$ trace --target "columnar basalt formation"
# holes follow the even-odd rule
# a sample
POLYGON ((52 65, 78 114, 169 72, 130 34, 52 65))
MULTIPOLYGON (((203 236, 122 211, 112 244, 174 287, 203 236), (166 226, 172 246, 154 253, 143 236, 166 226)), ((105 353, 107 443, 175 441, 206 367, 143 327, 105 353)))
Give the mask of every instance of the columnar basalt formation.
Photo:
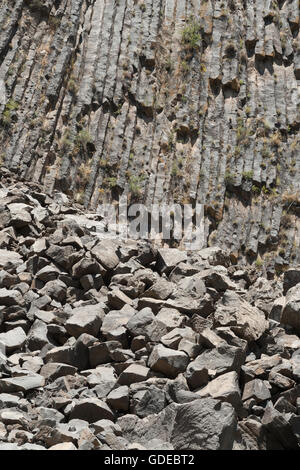
POLYGON ((94 209, 102 202, 117 199, 124 191, 147 204, 172 201, 205 203, 210 246, 216 244, 230 250, 233 261, 245 256, 278 271, 290 264, 299 262, 300 153, 299 148, 299 83, 300 75, 299 2, 294 0, 57 0, 2 0, 0 7, 0 108, 1 117, 0 156, 3 164, 22 178, 41 183, 45 191, 51 194, 54 189, 63 190, 80 202, 94 209))

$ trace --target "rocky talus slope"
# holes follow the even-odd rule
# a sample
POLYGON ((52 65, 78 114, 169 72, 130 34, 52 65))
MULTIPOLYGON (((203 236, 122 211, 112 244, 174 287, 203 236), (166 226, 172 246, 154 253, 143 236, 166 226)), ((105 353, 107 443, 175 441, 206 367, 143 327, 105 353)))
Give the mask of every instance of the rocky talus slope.
POLYGON ((145 241, 99 239, 95 229, 100 222, 96 214, 72 205, 64 194, 56 192, 50 197, 37 185, 16 181, 10 171, 1 169, 0 186, 0 449, 107 449, 195 450, 200 449, 300 449, 300 267, 291 268, 278 278, 269 280, 253 267, 232 266, 229 253, 215 246, 189 253, 173 248, 152 246, 145 241))
POLYGON ((299 85, 300 73, 299 0, 2 0, 0 6, 0 156, 4 165, 22 177, 41 183, 45 191, 64 190, 94 210, 103 200, 114 200, 124 191, 147 204, 173 201, 206 203, 208 242, 228 250, 233 261, 245 256, 251 261, 262 258, 272 271, 280 271, 291 263, 299 264, 300 153, 299 148, 299 85))

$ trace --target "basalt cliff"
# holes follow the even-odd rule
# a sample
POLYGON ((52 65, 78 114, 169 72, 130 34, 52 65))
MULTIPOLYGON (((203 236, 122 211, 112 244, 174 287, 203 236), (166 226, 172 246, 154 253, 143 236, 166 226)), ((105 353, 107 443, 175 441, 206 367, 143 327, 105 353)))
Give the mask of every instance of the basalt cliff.
POLYGON ((292 0, 0 0, 0 450, 167 450, 300 450, 300 216, 299 86, 300 74, 299 1, 292 0), (102 229, 106 223, 98 209, 105 203, 117 205, 122 194, 131 202, 141 202, 150 210, 152 204, 204 204, 205 213, 205 248, 187 251, 173 244, 105 237, 102 229))
POLYGON ((273 274, 300 260, 299 247, 300 162, 299 141, 299 85, 300 73, 299 4, 297 0, 235 0, 2 0, 0 7, 0 105, 1 122, 0 149, 1 163, 20 177, 42 184, 45 191, 50 194, 56 189, 62 190, 86 207, 95 209, 103 202, 117 201, 123 192, 149 206, 153 203, 205 203, 208 246, 218 245, 229 250, 233 260, 262 261, 273 274))

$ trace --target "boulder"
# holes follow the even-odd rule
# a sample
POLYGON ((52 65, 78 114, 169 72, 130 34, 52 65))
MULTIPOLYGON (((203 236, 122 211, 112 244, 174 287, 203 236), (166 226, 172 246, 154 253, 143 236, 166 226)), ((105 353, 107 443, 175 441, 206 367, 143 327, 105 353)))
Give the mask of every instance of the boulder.
POLYGON ((67 332, 72 336, 78 338, 82 333, 86 333, 96 337, 98 336, 102 322, 104 318, 105 314, 101 304, 96 305, 90 305, 79 307, 73 309, 71 317, 69 317, 65 325, 67 332))
POLYGON ((141 382, 146 380, 149 374, 149 368, 143 366, 138 364, 132 364, 124 370, 120 375, 118 381, 119 385, 130 385, 134 383, 141 382))
POLYGON ((160 274, 160 275, 164 274, 168 275, 176 265, 182 262, 187 260, 187 256, 185 252, 174 248, 173 249, 167 248, 163 248, 158 250, 157 255, 156 269, 160 274))
POLYGON ((173 349, 167 348, 160 344, 153 348, 153 350, 149 358, 148 363, 149 367, 154 371, 159 372, 169 377, 174 378, 181 372, 185 371, 189 361, 188 355, 181 351, 174 351, 173 349))
POLYGON ((224 327, 229 326, 237 336, 248 341, 255 341, 259 339, 267 329, 270 323, 265 319, 265 314, 255 307, 252 306, 247 302, 240 298, 237 293, 230 291, 226 291, 215 312, 214 317, 214 327, 224 327))
POLYGON ((286 301, 282 311, 280 322, 284 324, 288 325, 292 327, 300 334, 300 283, 295 286, 290 288, 287 293, 286 297, 286 301))
POLYGON ((205 370, 207 370, 209 376, 213 377, 232 371, 239 373, 242 364, 243 364, 245 357, 244 351, 240 348, 228 345, 224 345, 210 350, 206 350, 199 355, 194 361, 189 364, 187 371, 187 379, 193 388, 199 387, 205 383, 197 385, 199 378, 206 377, 206 373, 205 370), (193 383, 195 379, 197 383, 193 383))
POLYGON ((88 399, 78 399, 72 408, 70 415, 70 419, 80 419, 88 422, 89 423, 93 423, 101 419, 106 419, 114 421, 115 417, 112 411, 105 402, 95 398, 88 399))
POLYGON ((26 392, 30 390, 36 389, 44 386, 46 380, 41 375, 37 374, 31 374, 29 375, 23 375, 18 377, 14 377, 10 378, 0 379, 0 393, 13 393, 21 391, 22 392, 26 392))
POLYGON ((22 257, 18 252, 6 250, 7 249, 0 249, 0 268, 9 272, 14 271, 23 263, 22 257))
MULTIPOLYGON (((122 411, 128 411, 129 407, 129 390, 128 386, 124 385, 117 388, 113 390, 108 394, 107 398, 107 402, 110 406, 112 408, 115 410, 122 411)), ((0 398, 1 400, 1 395, 0 398)))
POLYGON ((264 381, 260 379, 255 379, 246 383, 243 391, 242 400, 244 401, 248 400, 252 398, 258 403, 265 401, 271 398, 271 394, 269 389, 264 381))
POLYGON ((237 410, 239 410, 241 406, 241 397, 239 385, 239 379, 238 374, 234 371, 223 374, 210 382, 203 388, 197 392, 197 396, 204 397, 210 396, 209 397, 220 400, 226 402, 231 403, 233 407, 237 410))
POLYGON ((27 338, 26 334, 23 329, 24 328, 18 327, 17 327, 5 333, 0 333, 0 341, 5 345, 6 349, 7 352, 11 352, 22 348, 27 338))
POLYGON ((300 283, 300 266, 295 266, 288 269, 284 272, 283 279, 283 291, 284 295, 293 287, 300 283))

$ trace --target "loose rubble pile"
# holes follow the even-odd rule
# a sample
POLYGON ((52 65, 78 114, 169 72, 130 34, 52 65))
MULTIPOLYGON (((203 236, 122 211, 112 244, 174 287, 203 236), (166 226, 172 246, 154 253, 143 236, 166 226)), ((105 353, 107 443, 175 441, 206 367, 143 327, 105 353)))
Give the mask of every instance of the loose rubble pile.
POLYGON ((38 186, 15 181, 7 170, 1 169, 0 189, 0 449, 86 449, 91 450, 168 449, 300 449, 300 267, 289 268, 280 279, 268 280, 259 276, 253 268, 232 265, 226 253, 216 246, 187 254, 176 249, 154 247, 143 241, 101 240, 92 229, 98 223, 96 215, 85 214, 70 204, 65 195, 56 193, 51 197, 41 192, 38 186))

